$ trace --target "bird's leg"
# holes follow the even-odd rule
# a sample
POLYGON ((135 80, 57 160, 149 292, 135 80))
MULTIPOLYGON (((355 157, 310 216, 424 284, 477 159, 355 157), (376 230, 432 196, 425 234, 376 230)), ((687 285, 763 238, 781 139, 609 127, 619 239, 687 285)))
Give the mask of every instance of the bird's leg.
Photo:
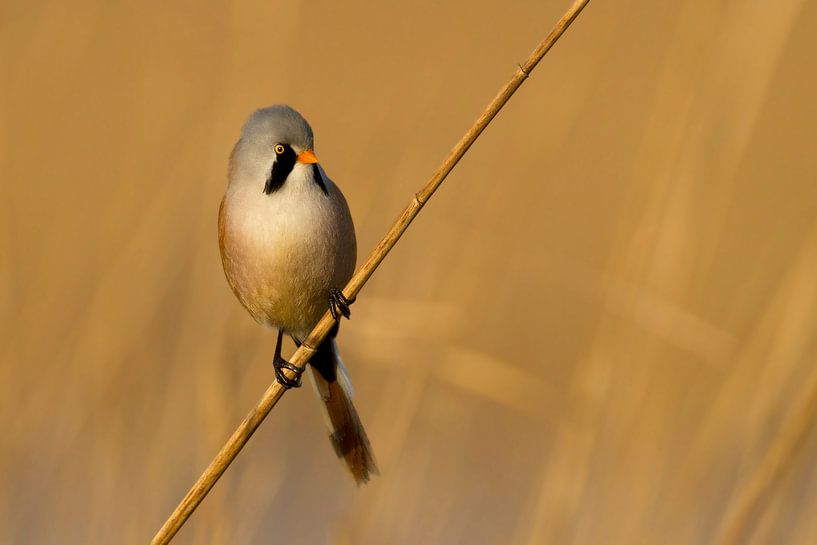
POLYGON ((343 294, 341 290, 333 287, 329 291, 329 296, 328 300, 329 304, 329 309, 333 319, 338 320, 341 315, 349 320, 350 314, 350 305, 354 303, 356 298, 347 299, 343 294))
POLYGON ((301 387, 301 377, 303 372, 303 368, 299 368, 293 365, 281 356, 282 341, 283 335, 283 331, 279 329, 273 364, 275 371, 276 379, 285 389, 301 387), (291 379, 284 374, 283 369, 291 370, 294 374, 295 378, 291 379))

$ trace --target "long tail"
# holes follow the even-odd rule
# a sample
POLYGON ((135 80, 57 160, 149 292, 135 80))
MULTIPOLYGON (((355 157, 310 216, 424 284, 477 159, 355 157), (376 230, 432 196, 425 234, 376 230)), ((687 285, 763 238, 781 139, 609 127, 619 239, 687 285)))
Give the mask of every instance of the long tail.
POLYGON ((330 439, 338 457, 343 459, 347 467, 358 485, 367 482, 371 476, 379 474, 368 438, 352 401, 353 391, 344 365, 338 354, 334 338, 328 338, 321 345, 311 359, 311 374, 316 391, 324 404, 326 421, 330 434, 330 439))

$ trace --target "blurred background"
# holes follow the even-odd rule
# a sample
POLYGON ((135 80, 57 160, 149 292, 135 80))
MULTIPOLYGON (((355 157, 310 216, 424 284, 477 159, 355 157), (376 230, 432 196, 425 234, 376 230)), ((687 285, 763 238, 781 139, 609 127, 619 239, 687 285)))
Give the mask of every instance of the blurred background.
MULTIPOLYGON (((339 339, 383 475, 358 489, 333 455, 314 394, 307 388, 287 394, 174 541, 180 544, 702 544, 813 544, 817 538, 817 215, 816 2, 774 1, 592 2, 461 163, 360 295, 339 339)), ((273 333, 257 326, 235 300, 223 277, 216 238, 216 211, 225 186, 227 157, 249 112, 272 103, 290 103, 312 123, 322 164, 347 195, 357 227, 360 263, 476 116, 569 6, 566 1, 366 3, 310 2, 4 2, 0 22, 0 542, 4 544, 146 543, 272 380, 273 333)))

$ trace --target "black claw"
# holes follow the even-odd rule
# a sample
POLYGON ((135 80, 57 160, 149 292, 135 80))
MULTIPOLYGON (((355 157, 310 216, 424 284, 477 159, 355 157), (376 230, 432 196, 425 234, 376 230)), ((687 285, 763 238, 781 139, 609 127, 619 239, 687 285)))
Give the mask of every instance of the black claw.
POLYGON ((355 302, 356 298, 347 299, 339 289, 335 288, 331 288, 329 291, 329 296, 328 300, 329 304, 329 309, 333 319, 338 320, 341 315, 349 320, 351 314, 349 306, 355 302))
POLYGON ((280 356, 276 356, 273 362, 276 377, 278 381, 285 389, 296 388, 300 387, 302 375, 304 369, 296 367, 280 356), (291 379, 282 371, 285 369, 290 370, 295 374, 295 378, 291 379))

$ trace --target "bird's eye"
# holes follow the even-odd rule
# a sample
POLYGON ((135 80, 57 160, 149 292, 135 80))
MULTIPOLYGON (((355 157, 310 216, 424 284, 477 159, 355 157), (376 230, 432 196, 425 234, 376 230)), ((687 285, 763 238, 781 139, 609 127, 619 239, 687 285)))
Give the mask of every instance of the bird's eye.
POLYGON ((280 155, 284 153, 286 151, 285 150, 284 146, 280 144, 276 144, 274 147, 274 150, 276 154, 280 155))

